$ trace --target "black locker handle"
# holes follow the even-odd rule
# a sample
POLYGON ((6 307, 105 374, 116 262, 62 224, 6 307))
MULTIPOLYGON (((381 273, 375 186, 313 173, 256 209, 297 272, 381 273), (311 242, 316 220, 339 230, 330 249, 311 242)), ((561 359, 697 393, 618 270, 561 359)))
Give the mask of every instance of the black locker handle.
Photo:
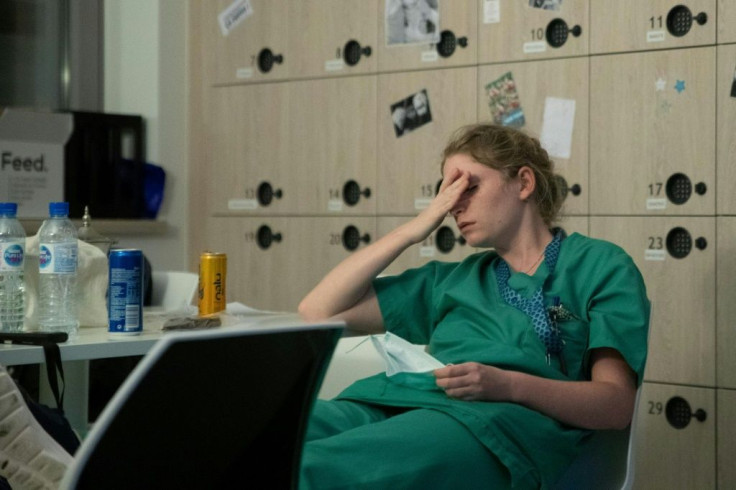
POLYGON ((266 73, 270 72, 274 64, 282 64, 284 60, 283 54, 276 54, 272 52, 269 48, 264 48, 259 52, 258 59, 258 67, 262 73, 266 73))
POLYGON ((260 248, 266 250, 271 246, 273 242, 282 242, 282 233, 273 233, 271 229, 268 225, 263 225, 257 230, 256 237, 256 242, 260 248))
POLYGON ((342 242, 345 249, 349 251, 353 251, 358 248, 361 242, 370 243, 371 237, 369 233, 365 233, 362 237, 358 228, 353 225, 349 225, 343 230, 342 237, 342 242))
POLYGON ((344 184, 343 189, 343 198, 344 202, 350 206, 356 205, 360 201, 361 196, 365 198, 370 198, 372 193, 370 188, 361 189, 359 184, 354 180, 349 180, 344 184))
POLYGON ((665 407, 665 413, 667 421, 669 422, 671 426, 677 429, 683 429, 688 426, 690 422, 693 418, 700 422, 704 422, 707 418, 706 410, 698 409, 693 412, 689 404, 683 397, 675 396, 668 401, 665 407))
POLYGON ((283 191, 280 189, 273 189, 272 185, 268 182, 262 182, 257 189, 257 198, 259 203, 263 206, 267 206, 271 204, 274 198, 279 199, 283 198, 283 191))
POLYGON ((706 24, 708 19, 708 17, 706 13, 705 12, 701 12, 694 17, 694 20, 701 26, 706 24))
POLYGON ((435 245, 438 250, 443 253, 448 253, 452 251, 456 243, 461 246, 466 244, 465 238, 461 235, 456 237, 453 230, 447 226, 441 226, 435 234, 435 245))
POLYGON ((343 58, 346 64, 353 67, 359 63, 361 56, 370 57, 372 53, 372 48, 368 46, 361 47, 360 43, 353 39, 346 43, 343 49, 343 58))

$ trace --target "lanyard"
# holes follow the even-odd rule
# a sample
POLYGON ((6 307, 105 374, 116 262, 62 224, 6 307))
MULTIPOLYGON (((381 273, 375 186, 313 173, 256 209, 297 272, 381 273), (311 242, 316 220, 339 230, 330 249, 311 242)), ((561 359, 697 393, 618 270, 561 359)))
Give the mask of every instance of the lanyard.
MULTIPOLYGON (((507 284, 510 277, 510 270, 508 265, 504 260, 499 258, 495 268, 496 275, 499 291, 504 301, 511 306, 521 311, 531 318, 535 332, 546 348, 546 358, 549 365, 552 354, 556 355, 559 359, 562 372, 567 375, 566 368, 562 352, 564 345, 564 341, 561 337, 555 315, 550 315, 544 303, 543 284, 538 288, 530 298, 525 298, 507 284)), ((554 238, 546 247, 544 253, 545 261, 551 275, 558 258, 564 233, 561 229, 556 231, 554 238)), ((560 300, 556 299, 556 303, 560 300)))

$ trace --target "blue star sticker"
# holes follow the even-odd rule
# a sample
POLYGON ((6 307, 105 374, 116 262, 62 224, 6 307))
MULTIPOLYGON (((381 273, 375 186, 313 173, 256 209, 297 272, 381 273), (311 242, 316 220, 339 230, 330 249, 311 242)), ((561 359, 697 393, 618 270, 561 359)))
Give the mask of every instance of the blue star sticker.
POLYGON ((677 80, 677 81, 674 88, 676 89, 678 93, 682 93, 685 89, 685 81, 683 80, 677 80))

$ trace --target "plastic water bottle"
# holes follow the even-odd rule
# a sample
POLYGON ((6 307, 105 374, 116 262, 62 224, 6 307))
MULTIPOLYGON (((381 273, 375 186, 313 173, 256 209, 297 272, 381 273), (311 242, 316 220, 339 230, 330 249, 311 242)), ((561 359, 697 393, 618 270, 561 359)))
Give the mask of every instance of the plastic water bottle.
POLYGON ((25 230, 16 217, 17 203, 0 203, 0 331, 7 332, 18 332, 22 330, 24 322, 25 291, 24 270, 25 230))
POLYGON ((44 221, 39 231, 39 323, 41 331, 65 331, 71 338, 75 336, 79 325, 77 313, 77 298, 76 287, 78 248, 76 226, 68 219, 69 205, 65 202, 51 202, 49 206, 50 218, 44 221))

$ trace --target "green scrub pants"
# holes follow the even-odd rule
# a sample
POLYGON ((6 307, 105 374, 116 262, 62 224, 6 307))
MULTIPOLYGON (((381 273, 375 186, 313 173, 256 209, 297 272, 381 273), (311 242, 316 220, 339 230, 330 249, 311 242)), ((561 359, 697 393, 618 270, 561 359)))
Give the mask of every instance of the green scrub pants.
POLYGON ((463 425, 450 416, 438 411, 429 409, 395 409, 342 400, 332 401, 318 400, 312 414, 303 453, 299 490, 318 489, 322 490, 359 488, 364 489, 505 489, 511 486, 510 475, 505 466, 463 425))

